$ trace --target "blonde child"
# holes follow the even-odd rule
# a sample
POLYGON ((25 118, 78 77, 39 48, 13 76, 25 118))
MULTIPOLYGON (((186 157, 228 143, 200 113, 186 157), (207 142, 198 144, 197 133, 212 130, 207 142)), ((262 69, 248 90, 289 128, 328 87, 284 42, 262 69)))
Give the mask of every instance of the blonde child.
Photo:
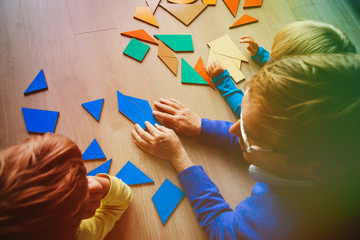
MULTIPOLYGON (((330 24, 313 21, 298 21, 286 25, 278 31, 274 39, 274 42, 270 53, 260 46, 249 36, 245 36, 241 38, 240 43, 245 43, 249 44, 247 48, 248 49, 253 60, 263 65, 271 59, 275 59, 283 56, 294 55, 303 55, 317 53, 356 53, 355 47, 341 30, 330 24)), ((240 117, 241 109, 240 105, 244 94, 242 91, 235 86, 227 70, 226 70, 215 60, 210 63, 207 69, 207 73, 212 79, 215 85, 236 115, 240 117)))
POLYGON ((125 183, 115 177, 104 174, 99 174, 95 177, 87 177, 81 153, 77 145, 67 137, 61 135, 48 133, 42 136, 35 136, 16 146, 11 147, 0 152, 0 239, 60 239, 103 239, 128 207, 132 199, 131 190, 125 183))

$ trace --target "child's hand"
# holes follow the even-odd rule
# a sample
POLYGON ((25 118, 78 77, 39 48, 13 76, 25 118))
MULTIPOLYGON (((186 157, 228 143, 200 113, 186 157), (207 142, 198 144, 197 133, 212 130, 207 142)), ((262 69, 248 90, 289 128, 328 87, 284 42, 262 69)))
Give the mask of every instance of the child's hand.
POLYGON ((209 77, 213 78, 220 74, 221 73, 225 70, 215 58, 214 61, 213 59, 207 68, 206 71, 209 76, 209 77))
POLYGON ((247 48, 250 53, 251 56, 257 55, 255 54, 258 52, 259 48, 258 44, 254 41, 254 39, 248 36, 244 36, 240 38, 240 43, 247 43, 249 44, 247 48))

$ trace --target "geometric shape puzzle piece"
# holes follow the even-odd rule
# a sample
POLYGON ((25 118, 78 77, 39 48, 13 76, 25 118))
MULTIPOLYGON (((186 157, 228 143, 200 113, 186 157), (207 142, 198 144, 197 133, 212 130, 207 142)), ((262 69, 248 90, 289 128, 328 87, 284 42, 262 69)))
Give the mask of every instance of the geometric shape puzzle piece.
POLYGON ((122 35, 138 39, 138 40, 142 40, 147 42, 152 43, 157 45, 158 43, 143 29, 138 29, 140 30, 136 30, 127 32, 122 32, 121 35, 122 35))
POLYGON ((137 60, 141 62, 150 48, 149 46, 133 38, 132 38, 123 52, 123 54, 124 54, 137 60))
POLYGON ((100 116, 104 100, 104 98, 103 98, 101 99, 100 99, 84 103, 82 105, 98 122, 100 117, 100 116))
POLYGON ((243 61, 248 62, 247 58, 244 55, 238 48, 234 43, 229 36, 230 35, 223 35, 223 36, 208 43, 208 46, 215 52, 213 53, 224 55, 228 57, 229 57, 243 61))
POLYGON ((153 14, 156 10, 160 1, 161 0, 145 0, 146 2, 146 3, 150 9, 153 14))
POLYGON ((242 16, 234 23, 229 27, 230 29, 236 27, 247 24, 255 22, 259 22, 257 21, 259 20, 246 14, 245 14, 242 16))
POLYGON ((169 0, 167 1, 175 4, 187 4, 195 2, 197 0, 169 0))
POLYGON ((212 88, 215 89, 215 86, 214 86, 212 81, 210 77, 206 72, 204 63, 201 57, 199 57, 199 59, 197 63, 194 68, 195 71, 201 76, 202 76, 203 79, 207 81, 212 88))
POLYGON ((149 7, 136 7, 135 12, 133 17, 136 19, 140 20, 156 27, 159 27, 158 23, 157 23, 151 10, 149 7))
POLYGON ((94 137, 94 139, 90 145, 88 147, 83 154, 83 160, 103 159, 107 158, 106 157, 96 139, 94 137))
POLYGON ((165 223, 177 206, 184 195, 184 192, 171 182, 167 179, 166 179, 153 196, 152 200, 158 213, 163 224, 165 224, 165 223))
POLYGON ((234 17, 235 17, 239 3, 240 0, 224 0, 224 2, 228 8, 231 12, 234 17))
POLYGON ((226 68, 233 79, 235 83, 237 83, 245 79, 245 77, 233 60, 233 59, 230 58, 223 55, 218 54, 214 54, 216 55, 216 59, 220 62, 220 64, 226 68))
POLYGON ((258 7, 260 7, 262 4, 262 0, 245 0, 243 8, 258 7))
POLYGON ((41 90, 49 88, 48 87, 45 78, 42 68, 35 78, 28 87, 25 91, 24 94, 27 94, 41 90))
POLYGON ((160 40, 159 43, 158 52, 158 56, 163 62, 175 75, 176 77, 177 73, 178 60, 177 58, 170 48, 168 47, 160 40))
POLYGON ((203 4, 212 5, 216 5, 216 0, 202 0, 203 4))
POLYGON ((102 164, 98 167, 87 173, 87 176, 96 176, 97 174, 102 173, 108 174, 112 159, 109 160, 102 164))
POLYGON ((155 182, 151 179, 133 164, 129 161, 124 165, 124 166, 116 175, 116 177, 120 179, 125 183, 128 185, 133 185, 137 184, 150 183, 155 182))
POLYGON ((195 51, 194 50, 194 49, 191 35, 153 35, 160 40, 174 51, 177 52, 195 51))
POLYGON ((187 83, 198 84, 209 85, 209 83, 197 72, 182 58, 182 83, 187 83))
POLYGON ((207 7, 207 5, 199 4, 174 4, 160 3, 160 6, 163 8, 187 26, 188 25, 207 7))
POLYGON ((27 130, 28 132, 37 133, 44 133, 49 132, 53 133, 54 132, 58 117, 59 113, 59 112, 55 111, 41 110, 40 109, 22 108, 22 111, 27 130))

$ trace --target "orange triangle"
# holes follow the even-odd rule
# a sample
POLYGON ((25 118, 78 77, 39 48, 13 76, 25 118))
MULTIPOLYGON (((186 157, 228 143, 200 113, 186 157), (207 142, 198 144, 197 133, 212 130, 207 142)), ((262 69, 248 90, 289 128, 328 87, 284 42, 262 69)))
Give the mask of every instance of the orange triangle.
POLYGON ((159 26, 156 21, 149 7, 136 7, 135 12, 133 17, 139 20, 143 21, 156 27, 160 27, 159 26))
POLYGON ((224 0, 224 2, 231 12, 234 17, 235 17, 237 11, 238 5, 240 0, 224 0))
POLYGON ((260 7, 262 4, 262 0, 245 0, 245 2, 243 8, 258 7, 260 7))
POLYGON ((210 77, 206 72, 204 63, 201 57, 200 57, 197 63, 194 68, 197 73, 199 73, 199 76, 200 74, 203 79, 207 81, 212 88, 215 89, 215 88, 212 81, 210 77))
POLYGON ((197 0, 168 0, 168 2, 179 4, 187 4, 195 2, 197 0))
POLYGON ((186 25, 186 26, 190 24, 207 6, 208 5, 198 4, 174 4, 160 3, 161 8, 162 7, 175 17, 186 25))
POLYGON ((127 32, 122 32, 121 35, 122 35, 134 38, 145 41, 150 43, 159 44, 143 29, 138 29, 140 30, 136 30, 127 32))
POLYGON ((158 56, 164 63, 175 75, 176 77, 177 73, 177 70, 178 60, 174 53, 172 52, 170 48, 169 48, 161 41, 159 41, 158 54, 158 56))
POLYGON ((152 13, 154 13, 156 10, 160 1, 161 0, 146 0, 146 3, 149 7, 152 13))
POLYGON ((243 25, 250 23, 256 22, 259 20, 246 14, 245 14, 237 20, 234 24, 229 27, 230 28, 232 28, 243 25))

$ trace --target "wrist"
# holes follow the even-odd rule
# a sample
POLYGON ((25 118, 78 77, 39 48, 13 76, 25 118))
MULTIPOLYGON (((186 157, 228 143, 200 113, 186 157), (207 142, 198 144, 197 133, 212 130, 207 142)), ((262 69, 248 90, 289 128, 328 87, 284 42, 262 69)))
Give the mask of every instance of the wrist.
POLYGON ((99 174, 97 175, 96 176, 96 180, 101 184, 103 188, 103 192, 102 197, 103 198, 107 195, 110 189, 111 184, 109 176, 106 174, 99 174))
POLYGON ((188 155, 184 149, 182 153, 182 154, 174 159, 172 162, 173 165, 177 172, 179 173, 188 168, 194 165, 188 155))

